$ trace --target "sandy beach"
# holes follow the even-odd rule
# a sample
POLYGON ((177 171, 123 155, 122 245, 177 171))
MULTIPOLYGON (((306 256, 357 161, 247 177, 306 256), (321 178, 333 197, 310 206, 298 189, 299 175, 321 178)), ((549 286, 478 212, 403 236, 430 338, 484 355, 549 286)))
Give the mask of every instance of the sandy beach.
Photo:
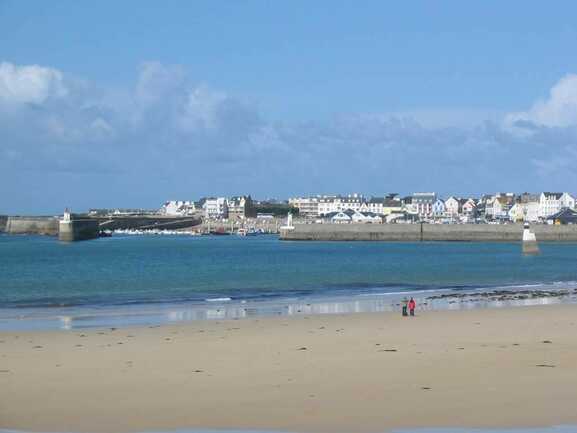
POLYGON ((421 312, 414 318, 403 318, 397 313, 305 316, 193 322, 161 327, 88 329, 83 331, 0 332, 0 428, 30 431, 128 432, 190 428, 283 430, 295 432, 384 432, 398 428, 431 427, 515 427, 577 424, 577 373, 577 305, 559 305, 494 309, 421 312))

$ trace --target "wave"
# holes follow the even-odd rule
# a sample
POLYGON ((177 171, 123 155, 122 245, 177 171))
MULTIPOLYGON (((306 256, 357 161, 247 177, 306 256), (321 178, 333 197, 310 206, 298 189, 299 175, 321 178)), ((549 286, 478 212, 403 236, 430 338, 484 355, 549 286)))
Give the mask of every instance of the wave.
POLYGON ((550 290, 573 289, 577 288, 577 281, 554 281, 552 282, 543 282, 496 284, 444 285, 440 284, 428 285, 402 284, 378 284, 362 283, 320 286, 311 288, 241 288, 210 292, 206 291, 198 292, 191 290, 190 295, 165 295, 172 290, 183 292, 185 288, 169 288, 162 297, 137 294, 131 297, 126 293, 121 295, 107 294, 99 294, 92 296, 47 297, 10 300, 0 298, 1 310, 44 309, 51 310, 84 307, 102 308, 109 307, 134 307, 151 305, 176 304, 192 304, 272 301, 285 299, 304 300, 310 298, 351 297, 385 297, 402 295, 447 292, 478 292, 498 290, 550 290))

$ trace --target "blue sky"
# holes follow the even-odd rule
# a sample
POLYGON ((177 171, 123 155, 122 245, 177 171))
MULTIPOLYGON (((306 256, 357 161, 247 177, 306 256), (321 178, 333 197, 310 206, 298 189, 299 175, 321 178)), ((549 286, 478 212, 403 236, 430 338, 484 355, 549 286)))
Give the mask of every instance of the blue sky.
POLYGON ((259 198, 357 191, 372 194, 426 190, 464 195, 503 190, 523 191, 562 190, 576 192, 577 128, 577 38, 577 5, 572 2, 467 2, 209 1, 37 2, 0 0, 0 213, 51 213, 67 206, 80 210, 92 207, 157 207, 164 199, 250 193, 259 198))

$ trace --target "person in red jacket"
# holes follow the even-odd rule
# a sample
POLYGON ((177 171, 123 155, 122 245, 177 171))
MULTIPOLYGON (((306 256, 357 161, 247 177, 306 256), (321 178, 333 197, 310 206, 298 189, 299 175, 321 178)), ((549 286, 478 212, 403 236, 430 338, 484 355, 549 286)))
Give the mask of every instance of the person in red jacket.
POLYGON ((412 296, 409 301, 408 306, 410 314, 410 316, 414 316, 416 305, 416 303, 412 296))

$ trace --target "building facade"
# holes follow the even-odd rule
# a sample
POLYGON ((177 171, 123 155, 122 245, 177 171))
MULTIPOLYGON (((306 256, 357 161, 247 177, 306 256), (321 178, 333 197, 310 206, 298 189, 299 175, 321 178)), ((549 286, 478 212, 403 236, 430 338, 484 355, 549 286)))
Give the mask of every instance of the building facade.
POLYGON ((575 209, 575 198, 568 193, 554 192, 542 192, 539 198, 539 203, 540 207, 539 212, 539 216, 542 218, 547 218, 547 217, 557 213, 565 208, 571 209, 575 209))
POLYGON ((228 210, 227 199, 223 197, 216 198, 212 197, 205 200, 203 206, 205 213, 206 218, 213 219, 223 219, 228 218, 228 210))
POLYGON ((445 201, 445 205, 446 211, 447 216, 454 217, 458 216, 461 212, 462 208, 461 205, 461 201, 460 199, 453 196, 451 196, 445 201))
POLYGON ((437 218, 444 217, 446 214, 446 208, 445 203, 442 199, 438 198, 437 199, 433 204, 432 207, 432 215, 437 218))
POLYGON ((319 216, 319 197, 301 197, 299 198, 293 198, 289 199, 289 204, 294 207, 299 209, 299 215, 306 217, 315 217, 319 216))
POLYGON ((433 205, 437 200, 436 193, 414 193, 411 197, 411 203, 412 207, 415 212, 419 217, 424 218, 432 216, 433 210, 433 205))
POLYGON ((160 213, 165 215, 172 216, 182 216, 193 215, 196 211, 196 207, 194 201, 188 201, 172 200, 164 203, 160 210, 160 213))
POLYGON ((351 194, 353 195, 341 196, 339 195, 335 196, 323 196, 318 198, 318 215, 321 216, 334 212, 344 211, 348 209, 356 211, 360 211, 361 207, 364 202, 364 197, 359 194, 351 194))
POLYGON ((233 219, 242 219, 256 216, 254 209, 254 205, 251 196, 237 196, 229 198, 227 201, 228 218, 233 219))

